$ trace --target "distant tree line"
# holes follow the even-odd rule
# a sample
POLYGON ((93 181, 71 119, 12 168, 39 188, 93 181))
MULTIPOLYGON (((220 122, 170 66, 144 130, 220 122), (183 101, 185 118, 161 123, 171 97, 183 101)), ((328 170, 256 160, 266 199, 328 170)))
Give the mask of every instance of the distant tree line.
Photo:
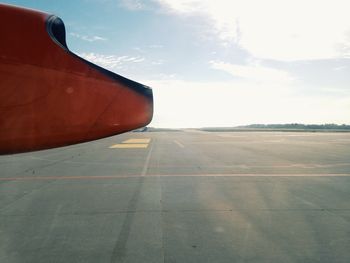
POLYGON ((329 123, 331 124, 307 124, 292 123, 288 124, 254 124, 243 126, 239 126, 235 128, 243 128, 264 129, 313 129, 328 129, 332 130, 333 129, 350 130, 350 125, 342 124, 341 125, 337 124, 329 123))

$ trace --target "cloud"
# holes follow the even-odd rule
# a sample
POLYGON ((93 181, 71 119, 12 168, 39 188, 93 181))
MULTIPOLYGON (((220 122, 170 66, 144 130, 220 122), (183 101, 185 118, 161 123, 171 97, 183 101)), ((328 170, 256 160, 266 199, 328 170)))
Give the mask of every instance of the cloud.
POLYGON ((117 68, 122 68, 126 65, 132 63, 138 63, 142 62, 146 59, 142 57, 123 56, 107 55, 105 55, 91 52, 89 53, 82 53, 78 54, 78 55, 87 60, 110 70, 113 70, 117 68))
POLYGON ((137 0, 121 0, 119 5, 127 9, 132 11, 141 10, 145 8, 145 5, 141 2, 143 1, 137 0))
POLYGON ((78 38, 85 41, 91 42, 100 41, 105 41, 109 39, 98 36, 93 36, 81 35, 73 32, 69 34, 72 36, 78 38))
POLYGON ((333 70, 336 71, 341 71, 347 69, 347 67, 345 66, 337 66, 339 67, 334 67, 333 70))
POLYGON ((246 66, 227 63, 220 61, 211 61, 210 63, 212 68, 215 69, 224 71, 236 77, 242 78, 258 82, 262 82, 278 84, 287 84, 291 83, 294 79, 289 73, 285 71, 267 67, 265 67, 258 65, 250 65, 246 66))
POLYGON ((156 60, 153 60, 151 63, 151 64, 156 66, 163 65, 164 64, 164 60, 160 59, 156 60))
POLYGON ((148 48, 157 49, 163 48, 163 45, 157 44, 153 44, 148 46, 150 47, 148 48))
POLYGON ((262 1, 244 0, 155 0, 165 9, 181 15, 189 15, 206 17, 222 43, 229 43, 238 45, 257 58, 285 61, 343 58, 350 58, 350 21, 348 13, 350 2, 346 0, 336 0, 330 1, 310 0, 306 1, 302 0, 285 1, 281 0, 266 0, 262 1))

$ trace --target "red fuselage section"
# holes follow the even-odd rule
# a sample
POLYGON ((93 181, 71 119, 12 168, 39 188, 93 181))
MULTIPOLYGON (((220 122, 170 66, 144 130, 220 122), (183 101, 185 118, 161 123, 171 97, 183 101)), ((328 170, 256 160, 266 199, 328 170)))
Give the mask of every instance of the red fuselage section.
POLYGON ((61 146, 88 141, 121 133, 147 125, 151 121, 153 112, 153 96, 150 88, 109 71, 82 59, 68 50, 65 41, 65 31, 63 23, 58 17, 32 10, 0 4, 0 114, 0 154, 30 151, 61 146))

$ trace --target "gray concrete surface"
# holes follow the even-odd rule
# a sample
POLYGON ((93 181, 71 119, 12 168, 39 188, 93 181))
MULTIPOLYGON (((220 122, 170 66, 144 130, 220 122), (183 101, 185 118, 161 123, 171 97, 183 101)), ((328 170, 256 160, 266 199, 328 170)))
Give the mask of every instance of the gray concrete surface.
POLYGON ((202 132, 188 130, 183 132, 130 133, 80 145, 17 155, 0 156, 0 262, 186 262, 350 262, 350 133, 202 132), (147 148, 108 148, 130 139, 150 138, 147 148))

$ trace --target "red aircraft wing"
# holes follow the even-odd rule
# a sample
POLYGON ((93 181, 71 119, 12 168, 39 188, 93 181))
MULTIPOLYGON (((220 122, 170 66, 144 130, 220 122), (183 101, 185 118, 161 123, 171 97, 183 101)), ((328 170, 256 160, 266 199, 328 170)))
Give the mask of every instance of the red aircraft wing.
POLYGON ((68 49, 65 40, 65 29, 62 20, 55 16, 38 11, 0 4, 0 114, 0 153, 5 154, 50 148, 83 142, 118 134, 147 125, 152 120, 153 110, 153 96, 150 88, 104 69, 77 56, 68 49))

